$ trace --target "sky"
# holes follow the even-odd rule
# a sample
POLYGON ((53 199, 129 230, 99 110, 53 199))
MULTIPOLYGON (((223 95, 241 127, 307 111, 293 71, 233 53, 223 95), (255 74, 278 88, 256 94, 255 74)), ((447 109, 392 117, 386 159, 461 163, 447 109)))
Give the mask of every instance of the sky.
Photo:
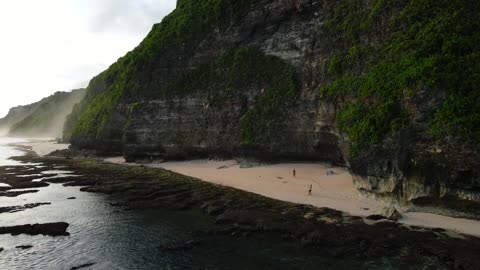
POLYGON ((138 45, 150 30, 153 24, 158 22, 175 8, 176 0, 8 0, 0 0, 0 117, 5 116, 11 107, 35 102, 58 91, 66 91, 87 86, 90 79, 104 70, 119 58, 138 45))

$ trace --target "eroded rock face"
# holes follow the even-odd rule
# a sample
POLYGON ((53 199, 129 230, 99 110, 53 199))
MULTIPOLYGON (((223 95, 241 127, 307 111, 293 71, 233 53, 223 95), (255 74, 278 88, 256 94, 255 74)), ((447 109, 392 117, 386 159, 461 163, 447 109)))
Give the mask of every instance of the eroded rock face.
MULTIPOLYGON (((190 158, 217 155, 225 157, 243 157, 268 159, 323 160, 338 164, 344 164, 344 158, 339 145, 342 138, 334 124, 336 111, 335 105, 320 98, 318 89, 328 50, 321 41, 320 27, 322 19, 318 11, 322 9, 317 1, 302 1, 301 12, 288 1, 264 1, 258 5, 266 7, 262 9, 253 9, 238 24, 231 27, 228 32, 209 34, 193 51, 187 45, 172 52, 175 56, 167 55, 159 60, 158 66, 154 68, 151 84, 160 86, 173 79, 172 70, 181 73, 193 67, 213 61, 229 49, 239 47, 251 47, 258 48, 268 55, 277 56, 292 65, 299 77, 298 88, 298 99, 295 104, 284 108, 286 113, 281 129, 273 130, 274 137, 269 143, 251 147, 244 145, 240 137, 240 120, 262 95, 264 90, 261 86, 253 87, 236 87, 224 90, 222 94, 228 94, 228 99, 216 105, 211 103, 211 93, 200 89, 186 96, 176 96, 169 98, 152 97, 147 100, 143 99, 140 107, 126 118, 130 119, 124 133, 116 135, 123 137, 123 153, 129 161, 141 158, 157 157, 166 158, 190 158)), ((119 105, 117 112, 126 111, 127 104, 119 105)))
POLYGON ((375 149, 367 151, 353 159, 349 160, 350 168, 356 186, 365 196, 373 196, 391 202, 405 204, 413 203, 420 206, 440 206, 461 212, 460 216, 467 216, 471 218, 480 218, 480 182, 479 159, 478 154, 466 150, 452 149, 447 148, 440 151, 435 147, 417 141, 413 138, 401 138, 407 136, 404 132, 400 132, 398 140, 395 144, 386 143, 375 149))

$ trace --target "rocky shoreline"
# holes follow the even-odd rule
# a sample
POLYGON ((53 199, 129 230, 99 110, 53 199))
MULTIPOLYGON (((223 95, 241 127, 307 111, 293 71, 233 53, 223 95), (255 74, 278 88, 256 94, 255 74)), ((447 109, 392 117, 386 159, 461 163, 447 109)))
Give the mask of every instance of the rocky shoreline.
MULTIPOLYGON (((51 183, 62 183, 66 186, 81 186, 81 191, 107 194, 115 200, 114 205, 125 210, 147 209, 196 210, 201 211, 215 219, 215 226, 206 230, 194 232, 195 239, 184 243, 176 243, 158 249, 170 251, 194 249, 205 238, 214 236, 249 237, 264 234, 297 243, 306 249, 315 251, 336 258, 361 258, 365 260, 383 258, 404 261, 411 265, 423 265, 426 260, 442 268, 449 269, 477 269, 480 264, 480 259, 476 255, 480 250, 480 239, 462 235, 462 239, 450 237, 447 231, 440 229, 431 229, 403 225, 387 220, 369 221, 328 208, 318 208, 279 201, 254 194, 208 183, 161 169, 110 164, 94 159, 71 159, 51 157, 39 157, 30 151, 26 156, 14 158, 20 161, 42 163, 43 171, 60 167, 64 170, 74 171, 79 177, 59 177, 46 180, 51 183)), ((7 182, 13 187, 26 185, 25 180, 17 178, 12 174, 7 182)), ((60 236, 67 232, 60 230, 60 236)), ((59 226, 66 229, 68 224, 59 226)), ((35 174, 35 169, 28 172, 35 174)))
POLYGON ((63 222, 56 222, 58 223, 35 224, 31 225, 31 224, 15 226, 5 227, 0 227, 0 234, 10 234, 14 236, 17 235, 24 234, 33 236, 35 235, 58 236, 66 236, 71 235, 66 231, 70 224, 63 222))

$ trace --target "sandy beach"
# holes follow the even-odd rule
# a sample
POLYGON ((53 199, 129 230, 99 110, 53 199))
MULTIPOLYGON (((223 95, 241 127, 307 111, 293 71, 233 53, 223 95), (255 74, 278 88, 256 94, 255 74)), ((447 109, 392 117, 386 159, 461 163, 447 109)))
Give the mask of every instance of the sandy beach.
POLYGON ((233 187, 277 199, 292 202, 336 209, 353 215, 364 216, 378 213, 382 208, 381 202, 361 197, 353 185, 351 176, 345 168, 331 167, 318 163, 289 163, 257 166, 249 168, 240 168, 240 164, 236 160, 222 161, 195 160, 183 162, 170 162, 159 164, 153 166, 159 167, 186 175, 206 180, 213 183, 233 187), (312 185, 312 195, 308 195, 309 185, 312 185), (293 170, 297 172, 293 177, 293 170))
MULTIPOLYGON (((369 198, 362 198, 353 183, 352 177, 346 169, 338 167, 332 167, 319 163, 287 163, 271 165, 262 165, 249 168, 240 168, 240 164, 234 160, 223 161, 193 160, 194 161, 170 162, 151 164, 145 166, 162 168, 217 184, 228 186, 255 193, 280 200, 320 207, 327 207, 339 210, 354 215, 364 217, 373 214, 378 214, 384 206, 382 202, 369 198), (312 195, 308 196, 309 185, 313 185, 312 195), (293 169, 296 169, 296 177, 293 176, 293 169), (334 172, 334 175, 327 175, 327 172, 334 172)), ((480 237, 480 221, 458 218, 454 218, 435 214, 416 212, 403 212, 403 218, 399 221, 407 226, 420 226, 450 230, 452 236, 460 236, 457 234, 466 234, 480 237)), ((105 160, 114 163, 124 163, 123 157, 116 157, 105 160)))
POLYGON ((57 150, 61 150, 68 149, 69 145, 70 144, 59 144, 51 140, 47 139, 31 139, 24 143, 20 143, 20 145, 28 146, 32 148, 32 151, 36 152, 38 156, 43 156, 48 155, 48 154, 57 150))
MULTIPOLYGON (((384 206, 382 202, 369 198, 362 198, 353 184, 352 177, 345 168, 328 166, 320 163, 286 163, 271 165, 263 165, 246 168, 241 168, 240 164, 234 160, 221 161, 201 160, 191 160, 193 161, 169 162, 145 165, 151 167, 162 168, 213 183, 232 187, 280 200, 320 207, 327 207, 345 212, 353 215, 365 217, 372 214, 378 214, 384 206), (309 185, 312 185, 312 196, 308 195, 309 185), (295 168, 296 175, 292 176, 295 168)), ((429 227, 436 227, 451 230, 453 234, 458 233, 472 235, 480 237, 480 221, 448 217, 435 214, 416 212, 405 212, 400 222, 408 226, 411 225, 429 227)), ((68 144, 56 144, 56 142, 35 140, 21 145, 31 146, 33 151, 42 156, 56 150, 67 149, 68 144)), ((124 157, 111 157, 105 161, 120 164, 125 164, 124 157)))

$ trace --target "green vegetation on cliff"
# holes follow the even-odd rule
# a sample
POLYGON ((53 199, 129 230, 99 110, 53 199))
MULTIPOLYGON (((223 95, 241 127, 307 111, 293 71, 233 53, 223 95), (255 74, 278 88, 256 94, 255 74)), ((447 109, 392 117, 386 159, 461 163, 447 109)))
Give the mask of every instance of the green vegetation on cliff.
POLYGON ((73 135, 98 137, 107 123, 111 120, 110 115, 117 105, 122 95, 127 92, 135 94, 144 90, 145 85, 141 85, 134 79, 139 70, 143 70, 160 57, 163 49, 179 46, 183 43, 193 44, 202 38, 212 29, 225 29, 232 23, 238 20, 255 0, 182 0, 171 14, 165 17, 161 23, 154 25, 151 31, 138 47, 121 58, 108 69, 93 79, 88 88, 87 98, 74 111, 67 122, 64 135, 68 139, 73 135))
POLYGON ((339 37, 335 42, 345 48, 332 56, 329 62, 328 69, 332 82, 321 90, 323 94, 333 99, 342 101, 338 117, 339 127, 350 136, 354 153, 367 145, 377 143, 387 135, 397 132, 402 126, 415 124, 412 119, 416 116, 415 106, 405 106, 421 92, 429 98, 425 102, 432 102, 437 97, 446 95, 445 101, 434 105, 427 114, 427 122, 429 133, 432 138, 450 142, 457 141, 478 145, 480 141, 480 51, 480 2, 473 0, 421 0, 415 1, 393 0, 342 0, 335 7, 326 26, 331 36, 339 37))
MULTIPOLYGON (((323 11, 320 17, 322 37, 318 39, 331 57, 328 62, 321 94, 338 105, 337 123, 339 128, 349 136, 354 153, 380 143, 387 137, 393 137, 400 129, 407 127, 418 132, 423 139, 429 139, 444 143, 458 142, 471 145, 480 145, 480 33, 479 2, 474 0, 341 0, 337 1, 323 1, 323 5, 310 5, 323 11)), ((242 48, 228 51, 210 64, 200 65, 202 55, 195 55, 195 49, 207 35, 222 35, 238 23, 256 0, 185 0, 178 3, 178 8, 156 25, 140 45, 91 81, 86 98, 71 114, 65 128, 65 137, 87 137, 94 139, 105 135, 115 110, 122 101, 126 104, 145 101, 145 94, 163 98, 172 95, 183 95, 195 91, 216 91, 211 96, 210 105, 220 104, 230 97, 226 89, 253 86, 266 89, 240 121, 240 139, 243 144, 260 144, 271 139, 270 130, 278 130, 280 121, 285 116, 287 107, 295 100, 295 81, 292 67, 275 57, 267 56, 251 48, 242 48), (176 53, 189 60, 181 70, 175 71, 176 53), (192 65, 193 71, 187 73, 188 65, 192 65), (155 76, 163 78, 154 81, 155 76)), ((303 20, 303 14, 293 14, 284 16, 286 20, 294 17, 303 20)), ((120 108, 124 114, 128 114, 128 108, 120 108)))
POLYGON ((229 99, 229 95, 233 94, 226 89, 247 89, 251 88, 262 89, 254 107, 250 108, 242 118, 240 122, 240 139, 243 144, 255 145, 269 142, 275 135, 271 133, 279 130, 284 116, 287 110, 294 102, 297 93, 294 68, 276 56, 266 56, 262 51, 252 48, 241 48, 227 51, 222 57, 212 63, 204 65, 191 72, 184 75, 174 84, 171 90, 186 95, 195 90, 200 90, 204 92, 209 92, 211 106, 222 105, 224 100, 229 99))

